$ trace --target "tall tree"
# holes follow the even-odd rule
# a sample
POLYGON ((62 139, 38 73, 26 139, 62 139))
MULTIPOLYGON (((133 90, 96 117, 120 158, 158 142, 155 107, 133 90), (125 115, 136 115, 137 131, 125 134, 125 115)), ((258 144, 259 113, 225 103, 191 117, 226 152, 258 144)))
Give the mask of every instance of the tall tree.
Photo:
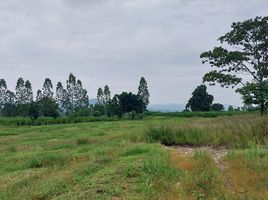
POLYGON ((76 77, 71 73, 69 76, 68 80, 66 81, 67 85, 67 112, 70 113, 68 112, 73 112, 75 108, 76 96, 76 77))
POLYGON ((87 108, 89 105, 89 99, 87 94, 87 90, 83 88, 82 83, 80 80, 77 80, 76 86, 75 89, 75 106, 76 110, 87 108))
POLYGON ((189 108, 193 111, 209 111, 211 108, 212 103, 214 98, 213 97, 213 96, 208 94, 207 92, 207 88, 205 85, 201 85, 197 87, 192 94, 192 96, 189 100, 186 106, 186 109, 190 109, 189 108))
POLYGON ((43 84, 42 91, 42 97, 47 97, 51 99, 53 99, 53 86, 52 81, 48 78, 46 78, 43 84))
POLYGON ((0 79, 0 110, 3 108, 5 103, 6 103, 6 99, 7 85, 5 80, 4 79, 0 79))
POLYGON ((108 85, 105 85, 103 92, 104 98, 104 103, 107 104, 110 102, 111 98, 111 93, 108 85))
POLYGON ((139 84, 138 91, 138 95, 142 101, 144 106, 143 107, 143 112, 145 111, 149 103, 149 98, 150 96, 148 88, 147 82, 144 77, 141 77, 139 84))
POLYGON ((67 93, 65 89, 63 87, 62 83, 60 82, 57 83, 56 91, 56 95, 55 99, 58 106, 61 112, 66 112, 67 98, 67 93))
POLYGON ((213 86, 215 82, 219 83, 222 87, 227 87, 231 86, 233 88, 237 86, 236 91, 242 95, 245 104, 256 104, 260 106, 261 114, 264 115, 265 107, 268 101, 268 53, 268 16, 265 17, 258 17, 241 22, 235 23, 231 25, 232 30, 223 36, 219 38, 220 42, 232 48, 216 47, 210 51, 205 52, 201 54, 201 58, 203 58, 203 63, 208 63, 216 69, 208 73, 203 77, 203 81, 211 82, 213 86))
POLYGON ((104 93, 102 89, 103 88, 99 88, 97 92, 97 103, 101 105, 104 104, 104 93))
POLYGON ((12 91, 8 90, 6 91, 5 100, 5 104, 10 104, 14 105, 15 103, 16 97, 14 93, 12 91))
POLYGON ((26 104, 27 100, 27 98, 25 92, 26 88, 25 90, 25 83, 23 79, 24 78, 20 78, 17 80, 16 89, 15 87, 16 93, 16 103, 17 105, 26 104))
POLYGON ((36 101, 37 102, 39 102, 42 98, 42 91, 41 90, 37 90, 36 101))
POLYGON ((25 93, 26 103, 31 103, 33 100, 33 95, 32 86, 29 80, 28 79, 25 83, 25 93))
POLYGON ((5 102, 4 106, 2 110, 2 115, 6 117, 15 117, 17 113, 16 113, 17 111, 15 103, 16 97, 14 93, 12 91, 8 90, 6 92, 5 98, 5 102))

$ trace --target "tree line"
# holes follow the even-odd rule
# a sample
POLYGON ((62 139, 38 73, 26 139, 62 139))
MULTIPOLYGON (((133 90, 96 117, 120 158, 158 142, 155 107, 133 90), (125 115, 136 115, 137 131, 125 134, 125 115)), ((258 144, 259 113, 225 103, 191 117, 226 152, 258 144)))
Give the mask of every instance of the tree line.
POLYGON ((82 86, 82 81, 78 79, 71 73, 66 81, 66 86, 65 88, 61 82, 58 82, 54 94, 54 87, 50 79, 46 78, 41 89, 38 90, 34 99, 31 81, 20 78, 18 79, 14 92, 8 89, 5 79, 0 79, 0 115, 4 117, 13 117, 17 116, 24 117, 29 117, 36 119, 41 116, 46 117, 53 117, 74 115, 75 116, 101 116, 105 115, 109 117, 116 116, 121 117, 126 113, 130 118, 132 113, 141 113, 145 112, 149 103, 149 98, 150 96, 147 83, 143 76, 140 80, 140 84, 138 88, 138 93, 134 94, 130 92, 123 92, 120 94, 116 94, 112 99, 110 90, 108 84, 103 88, 105 89, 99 88, 97 92, 97 103, 90 105, 87 90, 82 86))

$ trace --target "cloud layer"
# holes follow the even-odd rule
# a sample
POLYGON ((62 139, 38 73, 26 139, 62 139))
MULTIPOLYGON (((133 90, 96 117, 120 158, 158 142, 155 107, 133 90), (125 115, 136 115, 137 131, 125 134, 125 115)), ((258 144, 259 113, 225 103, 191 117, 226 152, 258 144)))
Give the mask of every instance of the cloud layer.
MULTIPOLYGON (((150 88, 152 103, 175 102, 186 102, 194 88, 201 83, 203 74, 210 68, 201 64, 199 56, 203 51, 208 50, 217 44, 216 39, 229 30, 232 22, 240 21, 260 15, 267 15, 268 5, 266 0, 180 0, 55 0, 45 0, 41 1, 29 0, 22 1, 16 0, 0 0, 0 77, 6 79, 10 89, 14 89, 17 78, 21 76, 31 81, 35 90, 41 87, 42 83, 46 77, 50 77, 55 85, 58 80, 64 82, 71 71, 82 80, 89 93, 89 97, 95 97, 98 86, 109 85, 113 93, 117 93, 123 90, 136 92, 139 78, 145 75, 150 88)), ((225 103, 241 104, 240 97, 232 91, 217 87, 209 89, 218 101, 225 103)))

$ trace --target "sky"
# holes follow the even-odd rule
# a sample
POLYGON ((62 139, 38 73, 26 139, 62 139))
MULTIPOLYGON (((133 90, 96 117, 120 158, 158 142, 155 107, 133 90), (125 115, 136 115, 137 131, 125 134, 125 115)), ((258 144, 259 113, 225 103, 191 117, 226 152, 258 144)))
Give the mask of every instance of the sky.
MULTIPOLYGON (((258 16, 265 16, 268 12, 268 5, 267 0, 37 0, 0 0, 0 78, 6 79, 9 90, 14 90, 17 79, 21 77, 32 82, 34 92, 41 88, 45 78, 49 77, 53 82, 54 88, 59 80, 65 84, 68 74, 72 73, 83 82, 83 86, 87 89, 90 98, 95 98, 97 89, 107 84, 111 90, 112 94, 128 91, 136 93, 139 81, 142 75, 146 78, 151 96, 150 100, 152 104, 169 103, 185 103, 190 97, 192 92, 202 81, 202 76, 211 69, 208 65, 203 65, 199 54, 221 44, 216 39, 229 31, 233 22, 241 21, 258 16)), ((232 90, 213 86, 209 86, 207 91, 215 97, 215 102, 226 104, 241 105, 241 97, 232 90)))

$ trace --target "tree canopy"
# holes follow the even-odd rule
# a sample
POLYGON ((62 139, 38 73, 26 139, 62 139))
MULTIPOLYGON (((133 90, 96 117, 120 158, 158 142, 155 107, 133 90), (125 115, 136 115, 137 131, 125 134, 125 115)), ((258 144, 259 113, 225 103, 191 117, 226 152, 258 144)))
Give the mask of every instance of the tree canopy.
POLYGON ((224 46, 215 47, 213 50, 202 53, 200 58, 203 58, 203 63, 208 63, 215 69, 204 75, 203 80, 205 82, 210 82, 212 86, 217 82, 223 87, 237 87, 236 91, 241 94, 245 104, 256 104, 260 106, 261 112, 263 114, 265 110, 265 106, 268 101, 268 23, 268 16, 264 17, 258 17, 241 22, 233 23, 231 27, 233 29, 218 39, 224 46))
POLYGON ((211 95, 207 93, 207 87, 204 85, 200 85, 193 91, 192 96, 189 100, 187 104, 186 105, 186 109, 190 109, 192 111, 209 111, 211 107, 212 103, 214 99, 215 98, 211 95))

